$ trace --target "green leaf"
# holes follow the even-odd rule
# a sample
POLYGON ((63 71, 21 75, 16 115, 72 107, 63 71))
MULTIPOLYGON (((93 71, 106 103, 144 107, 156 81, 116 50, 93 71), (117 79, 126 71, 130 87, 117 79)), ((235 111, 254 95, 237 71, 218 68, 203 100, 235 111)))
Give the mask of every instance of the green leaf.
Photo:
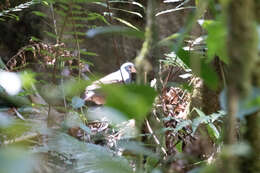
POLYGON ((22 84, 24 88, 28 90, 32 88, 32 87, 35 83, 36 82, 35 77, 36 76, 35 73, 28 71, 24 71, 21 75, 22 84))
POLYGON ((96 53, 82 50, 80 50, 80 53, 84 55, 93 56, 98 56, 96 53))
POLYGON ((184 120, 182 121, 177 123, 177 125, 175 129, 174 127, 174 132, 177 133, 179 133, 177 132, 183 129, 183 128, 188 126, 193 123, 192 122, 191 120, 184 120))
POLYGON ((220 59, 227 64, 228 64, 229 60, 227 54, 226 43, 227 45, 227 30, 225 26, 223 21, 215 21, 209 20, 211 21, 204 21, 202 25, 203 28, 207 30, 208 34, 206 41, 208 49, 207 53, 208 53, 209 62, 210 61, 212 61, 216 55, 219 56, 220 59))
MULTIPOLYGON (((110 7, 111 10, 115 10, 120 11, 134 15, 139 16, 137 17, 143 18, 142 14, 138 12, 127 10, 120 8, 115 8, 111 7, 113 8, 110 7)), ((96 2, 95 4, 100 5, 106 8, 107 8, 107 4, 105 3, 96 2)))
POLYGON ((118 145, 119 147, 124 149, 125 150, 131 151, 132 153, 136 154, 140 154, 150 157, 157 159, 159 159, 159 156, 151 150, 145 147, 145 144, 140 142, 128 141, 119 141, 118 145))
POLYGON ((206 116, 204 112, 203 112, 199 109, 198 108, 194 108, 194 109, 198 114, 200 117, 205 117, 206 116))
POLYGON ((219 78, 213 67, 208 63, 205 62, 205 60, 202 60, 201 63, 201 73, 200 75, 203 79, 206 85, 211 89, 216 90, 218 86, 219 80, 219 78))
POLYGON ((156 12, 156 16, 159 16, 165 14, 174 12, 187 9, 196 9, 196 7, 194 6, 185 6, 187 7, 182 7, 170 9, 158 12, 157 14, 156 12))
POLYGON ((38 16, 42 17, 46 17, 47 15, 39 11, 32 11, 32 13, 38 16))
POLYGON ((172 44, 172 40, 173 40, 177 39, 180 35, 180 33, 175 33, 171 35, 165 38, 164 38, 158 42, 159 47, 160 46, 164 46, 171 45, 172 44))
POLYGON ((127 27, 113 26, 110 26, 106 27, 99 27, 92 29, 88 30, 86 34, 88 38, 89 36, 90 38, 100 34, 106 34, 111 33, 127 36, 134 37, 142 39, 144 39, 144 32, 135 30, 127 27))
POLYGON ((135 5, 144 9, 146 8, 140 3, 133 1, 125 1, 115 0, 111 0, 113 1, 109 1, 109 3, 126 3, 130 4, 135 5))
POLYGON ((91 82, 89 81, 75 79, 71 79, 73 80, 66 81, 64 84, 64 89, 65 95, 69 97, 73 97, 73 96, 82 94, 82 93, 85 89, 85 87, 91 82))
POLYGON ((176 146, 176 149, 179 150, 177 151, 181 153, 182 151, 183 142, 181 141, 179 141, 176 146))
POLYGON ((117 17, 113 17, 113 18, 126 25, 131 28, 135 29, 135 30, 139 31, 140 30, 129 22, 123 19, 117 17))
POLYGON ((196 108, 193 109, 198 113, 199 117, 195 118, 192 123, 192 135, 194 135, 196 131, 200 124, 204 123, 208 123, 210 119, 210 117, 205 115, 204 112, 203 112, 200 110, 196 108))
POLYGON ((110 25, 110 24, 103 15, 101 15, 97 13, 89 13, 87 19, 90 20, 98 20, 96 19, 103 21, 105 24, 110 25))
POLYGON ((207 130, 210 137, 213 141, 215 141, 219 139, 220 135, 220 134, 218 130, 214 124, 213 123, 209 123, 207 126, 207 130))
POLYGON ((182 60, 184 64, 190 68, 191 68, 190 63, 190 52, 188 51, 182 50, 184 49, 179 49, 177 53, 177 56, 182 60))
POLYGON ((39 41, 41 40, 33 36, 31 36, 31 40, 34 41, 39 41))
POLYGON ((85 143, 78 140, 66 134, 58 134, 57 137, 52 137, 49 141, 49 146, 50 150, 55 151, 64 155, 69 158, 74 160, 73 168, 68 172, 88 172, 111 173, 120 172, 129 173, 134 173, 129 163, 124 157, 115 155, 113 151, 110 150, 106 147, 102 147, 102 146, 89 143, 85 143))
POLYGON ((43 31, 50 37, 56 39, 58 37, 56 35, 50 32, 47 31, 43 31))
MULTIPOLYGON (((209 88, 214 90, 217 89, 219 80, 218 76, 214 69, 209 63, 204 60, 206 59, 201 59, 191 60, 191 56, 190 52, 182 49, 180 49, 179 51, 178 49, 177 55, 184 63, 186 65, 193 70, 194 73, 202 78, 206 84, 209 88), (191 61, 196 61, 194 62, 199 63, 200 68, 199 69, 195 69, 198 67, 196 66, 192 66, 191 61)), ((198 57, 193 56, 192 58, 196 58, 198 57)))
POLYGON ((108 86, 103 86, 103 89, 107 96, 107 101, 106 105, 110 107, 114 108, 118 110, 124 114, 129 118, 131 119, 133 118, 137 120, 137 122, 142 122, 142 121, 150 110, 154 101, 156 94, 155 90, 152 88, 148 86, 144 85, 139 85, 129 84, 131 85, 116 86, 106 85, 108 86))

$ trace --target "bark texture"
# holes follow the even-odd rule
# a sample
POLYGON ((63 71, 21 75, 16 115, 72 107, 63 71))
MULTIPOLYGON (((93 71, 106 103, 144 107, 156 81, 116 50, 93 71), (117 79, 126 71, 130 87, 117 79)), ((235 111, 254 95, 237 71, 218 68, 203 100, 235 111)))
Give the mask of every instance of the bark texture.
MULTIPOLYGON (((236 143, 236 116, 238 109, 238 103, 239 99, 243 99, 249 93, 251 89, 251 82, 252 70, 254 66, 255 60, 257 56, 257 37, 256 30, 254 22, 254 1, 250 0, 231 0, 227 6, 228 22, 229 33, 228 34, 228 54, 231 62, 228 69, 228 115, 226 128, 225 145, 232 145, 236 143)), ((223 162, 224 172, 230 173, 239 172, 236 166, 237 160, 235 156, 231 154, 226 157, 227 162, 223 162)))

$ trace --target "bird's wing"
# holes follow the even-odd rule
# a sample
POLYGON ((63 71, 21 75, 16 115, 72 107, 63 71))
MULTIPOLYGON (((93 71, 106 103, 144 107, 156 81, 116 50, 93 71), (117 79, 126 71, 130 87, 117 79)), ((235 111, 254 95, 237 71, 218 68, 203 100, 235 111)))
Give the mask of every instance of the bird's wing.
POLYGON ((122 82, 122 76, 120 72, 120 70, 117 71, 112 73, 107 75, 107 76, 104 77, 93 83, 97 83, 96 82, 100 84, 110 84, 122 82))
POLYGON ((95 94, 94 90, 98 89, 102 86, 99 85, 105 84, 109 84, 118 83, 122 82, 122 77, 120 72, 119 70, 117 71, 112 73, 96 81, 95 81, 90 85, 86 87, 85 94, 85 99, 83 100, 86 100, 90 98, 95 94))

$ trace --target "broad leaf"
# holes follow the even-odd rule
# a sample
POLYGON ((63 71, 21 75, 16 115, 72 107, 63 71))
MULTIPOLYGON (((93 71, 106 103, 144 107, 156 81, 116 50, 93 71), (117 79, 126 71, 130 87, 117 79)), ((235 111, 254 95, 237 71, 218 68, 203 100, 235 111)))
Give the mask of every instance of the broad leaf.
POLYGON ((220 134, 218 130, 214 124, 213 123, 209 123, 207 126, 207 130, 210 137, 213 141, 215 141, 219 139, 220 135, 220 134))
POLYGON ((191 58, 197 58, 196 55, 193 57, 191 57, 191 53, 182 49, 180 49, 177 53, 177 55, 184 63, 186 65, 193 70, 194 73, 202 78, 206 84, 206 85, 212 89, 216 89, 217 88, 219 79, 217 74, 214 69, 210 64, 205 61, 205 59, 191 60, 191 58), (192 65, 191 62, 194 61, 196 62, 199 61, 198 64, 199 62, 198 66, 201 68, 197 69, 197 66, 192 65))
POLYGON ((152 88, 148 86, 143 85, 139 85, 129 84, 131 85, 115 86, 104 86, 103 89, 107 96, 107 101, 106 105, 110 107, 114 108, 118 110, 124 114, 129 118, 133 118, 137 120, 137 122, 143 120, 147 114, 148 112, 152 107, 156 94, 155 90, 152 88))
POLYGON ((227 45, 227 30, 225 26, 223 21, 214 21, 210 20, 212 21, 206 21, 202 22, 202 27, 208 31, 208 36, 206 40, 208 51, 207 50, 209 61, 212 61, 216 55, 219 56, 220 59, 227 64, 228 64, 229 60, 227 54, 226 43, 227 45))

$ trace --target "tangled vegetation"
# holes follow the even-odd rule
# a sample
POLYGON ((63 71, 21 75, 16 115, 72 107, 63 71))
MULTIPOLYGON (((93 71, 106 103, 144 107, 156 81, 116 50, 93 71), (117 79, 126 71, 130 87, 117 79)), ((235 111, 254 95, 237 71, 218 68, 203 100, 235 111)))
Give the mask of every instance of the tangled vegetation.
POLYGON ((0 173, 25 172, 80 172, 115 173, 135 172, 170 173, 215 173, 219 172, 236 173, 242 172, 255 173, 260 172, 259 99, 260 95, 259 82, 259 22, 258 16, 260 3, 256 0, 165 0, 161 2, 154 0, 141 1, 135 0, 30 0, 18 1, 6 0, 0 4, 0 35, 0 103, 0 173), (130 74, 130 80, 125 82, 120 66, 127 61, 133 62, 137 72, 130 74), (101 81, 98 72, 111 72, 117 68, 120 80, 106 83, 101 81), (86 87, 95 84, 95 95, 89 100, 84 99, 86 94, 86 87), (166 22, 177 13, 173 21, 182 20, 185 21, 178 27, 166 22), (178 31, 172 32, 172 27, 178 31))

